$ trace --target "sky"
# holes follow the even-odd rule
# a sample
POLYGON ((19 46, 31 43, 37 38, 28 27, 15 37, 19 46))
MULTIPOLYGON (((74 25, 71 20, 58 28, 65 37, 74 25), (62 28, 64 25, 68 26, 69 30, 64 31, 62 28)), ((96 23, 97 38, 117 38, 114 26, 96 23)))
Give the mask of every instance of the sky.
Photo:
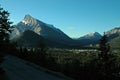
POLYGON ((26 14, 28 14, 35 18, 36 18, 46 23, 54 25, 55 27, 60 29, 61 30, 69 36, 73 38, 77 38, 84 35, 88 33, 94 32, 98 32, 102 34, 103 34, 103 32, 107 31, 116 27, 119 27, 120 25, 120 0, 0 0, 0 3, 1 7, 2 7, 10 13, 10 21, 14 22, 14 24, 16 24, 22 20, 26 14))

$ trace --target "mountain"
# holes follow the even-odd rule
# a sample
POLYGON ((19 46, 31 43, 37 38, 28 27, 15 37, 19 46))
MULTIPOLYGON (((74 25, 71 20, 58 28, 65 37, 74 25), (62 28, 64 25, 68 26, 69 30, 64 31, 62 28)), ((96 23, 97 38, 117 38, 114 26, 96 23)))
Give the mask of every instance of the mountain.
POLYGON ((79 40, 85 39, 83 40, 87 39, 94 40, 98 40, 103 36, 97 32, 93 32, 95 33, 90 33, 86 35, 84 35, 84 36, 79 38, 79 40))
MULTIPOLYGON (((59 29, 50 24, 45 23, 29 15, 25 15, 24 19, 17 24, 15 26, 14 30, 10 36, 12 40, 17 41, 19 46, 34 47, 40 46, 38 44, 40 43, 43 38, 44 38, 45 44, 47 46, 54 47, 58 47, 65 48, 63 47, 72 48, 80 48, 86 46, 94 45, 98 44, 102 36, 97 32, 87 34, 77 39, 72 39, 59 29)), ((120 45, 119 43, 116 43, 116 41, 118 42, 120 40, 119 36, 120 38, 120 27, 119 27, 112 29, 104 33, 108 36, 109 43, 110 41, 111 45, 115 45, 116 46, 120 45)))
POLYGON ((82 45, 80 46, 87 46, 92 44, 96 44, 99 43, 100 38, 101 40, 102 35, 97 32, 93 32, 95 33, 90 33, 83 36, 77 39, 77 43, 80 42, 78 43, 82 45))
POLYGON ((21 21, 16 25, 15 26, 14 30, 11 35, 12 39, 13 38, 19 37, 17 38, 21 37, 21 33, 22 34, 27 30, 28 30, 32 31, 40 36, 42 36, 45 40, 48 45, 52 45, 54 44, 56 47, 56 45, 59 46, 67 46, 71 45, 71 43, 73 40, 65 34, 65 33, 58 29, 53 26, 54 25, 47 24, 37 19, 36 19, 29 15, 25 15, 24 19, 21 21), (53 42, 53 44, 52 43, 50 42, 53 42))
POLYGON ((107 35, 107 36, 109 40, 113 39, 119 36, 120 36, 120 27, 116 27, 116 28, 110 30, 104 33, 107 35))
POLYGON ((110 30, 104 33, 107 35, 109 43, 110 43, 111 47, 111 48, 116 49, 120 49, 120 27, 116 27, 116 28, 110 30))

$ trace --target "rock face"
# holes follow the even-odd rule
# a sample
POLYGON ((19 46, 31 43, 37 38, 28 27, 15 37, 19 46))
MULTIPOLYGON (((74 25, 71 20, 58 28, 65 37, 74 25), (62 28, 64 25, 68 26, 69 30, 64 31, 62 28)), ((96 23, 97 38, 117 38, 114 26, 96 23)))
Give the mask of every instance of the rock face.
POLYGON ((107 35, 118 34, 116 33, 120 34, 120 27, 118 27, 113 29, 112 29, 106 32, 105 32, 107 35))
POLYGON ((24 19, 21 21, 16 25, 15 26, 14 31, 13 31, 11 36, 13 37, 11 38, 20 37, 22 33, 23 33, 27 30, 33 31, 35 33, 45 38, 46 43, 51 44, 49 45, 53 44, 58 45, 58 44, 63 45, 69 45, 73 40, 65 34, 65 33, 58 29, 53 26, 54 25, 47 24, 39 20, 34 18, 29 15, 25 15, 24 19), (51 43, 52 42, 54 43, 51 43))
POLYGON ((108 36, 109 40, 110 40, 115 38, 119 36, 120 36, 120 27, 119 27, 112 29, 104 33, 108 36))

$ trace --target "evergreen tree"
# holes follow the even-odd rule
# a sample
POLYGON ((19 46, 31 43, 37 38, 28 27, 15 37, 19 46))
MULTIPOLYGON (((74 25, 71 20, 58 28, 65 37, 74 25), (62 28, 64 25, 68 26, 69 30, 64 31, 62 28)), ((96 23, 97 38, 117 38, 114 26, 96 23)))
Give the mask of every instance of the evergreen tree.
POLYGON ((99 46, 100 45, 99 49, 100 53, 99 53, 97 62, 98 66, 97 64, 98 69, 97 67, 98 71, 99 77, 100 80, 114 80, 112 79, 117 80, 115 78, 117 77, 115 77, 118 73, 117 74, 118 71, 116 69, 115 60, 116 56, 115 58, 114 53, 113 55, 110 51, 110 46, 108 42, 107 37, 105 34, 105 32, 102 38, 101 38, 100 42, 99 46))
POLYGON ((8 11, 7 11, 2 8, 1 7, 0 5, 0 63, 2 63, 4 55, 8 48, 7 49, 7 45, 9 45, 9 34, 11 33, 13 26, 11 26, 12 22, 8 21, 10 20, 8 19, 9 15, 8 11))
POLYGON ((100 45, 99 49, 101 52, 99 53, 101 53, 99 57, 105 59, 107 59, 107 54, 108 54, 110 50, 110 46, 107 42, 107 36, 105 34, 104 32, 104 34, 100 41, 100 45))

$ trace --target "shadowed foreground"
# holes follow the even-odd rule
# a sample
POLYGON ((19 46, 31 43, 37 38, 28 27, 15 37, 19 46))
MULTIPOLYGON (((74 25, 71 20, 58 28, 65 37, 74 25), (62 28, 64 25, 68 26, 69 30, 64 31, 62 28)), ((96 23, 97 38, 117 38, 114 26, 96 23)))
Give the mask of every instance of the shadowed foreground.
POLYGON ((50 73, 52 72, 48 72, 44 70, 37 68, 33 67, 35 66, 30 65, 29 66, 27 62, 12 56, 7 56, 6 55, 5 60, 2 65, 5 71, 5 75, 3 76, 5 80, 6 80, 5 78, 4 76, 7 76, 5 77, 10 79, 7 79, 8 80, 66 80, 66 79, 60 76, 57 76, 53 74, 50 73))

